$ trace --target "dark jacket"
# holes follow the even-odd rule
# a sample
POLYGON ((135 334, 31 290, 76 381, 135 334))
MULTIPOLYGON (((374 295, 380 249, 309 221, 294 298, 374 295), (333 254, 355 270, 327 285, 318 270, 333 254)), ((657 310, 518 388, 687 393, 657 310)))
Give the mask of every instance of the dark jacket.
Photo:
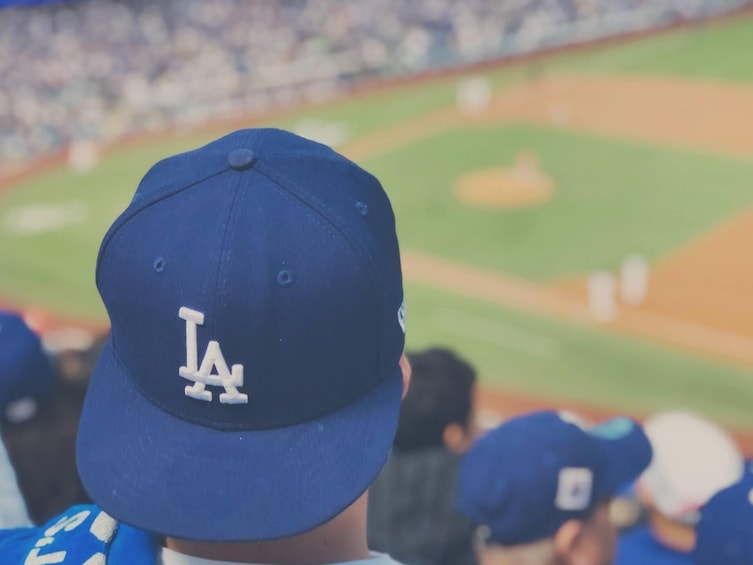
POLYGON ((407 452, 393 451, 386 465, 370 490, 368 524, 369 546, 375 550, 385 552, 407 565, 476 565, 472 547, 473 525, 455 509, 455 493, 460 459, 443 448, 431 448, 407 452))

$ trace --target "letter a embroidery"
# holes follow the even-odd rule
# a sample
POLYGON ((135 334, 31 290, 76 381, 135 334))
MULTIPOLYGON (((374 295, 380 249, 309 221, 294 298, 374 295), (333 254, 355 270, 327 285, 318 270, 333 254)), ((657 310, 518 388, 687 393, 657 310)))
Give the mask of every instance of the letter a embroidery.
POLYGON ((204 313, 185 307, 181 307, 178 316, 186 322, 186 365, 179 368, 179 375, 188 380, 193 381, 194 385, 187 385, 184 390, 186 396, 211 403, 213 397, 212 392, 206 390, 206 385, 224 387, 224 392, 220 394, 219 399, 221 404, 248 404, 248 395, 239 392, 238 387, 243 386, 243 365, 235 364, 229 369, 221 350, 219 342, 213 340, 209 342, 200 366, 198 364, 197 325, 204 325, 204 313), (216 367, 217 373, 211 373, 216 367))

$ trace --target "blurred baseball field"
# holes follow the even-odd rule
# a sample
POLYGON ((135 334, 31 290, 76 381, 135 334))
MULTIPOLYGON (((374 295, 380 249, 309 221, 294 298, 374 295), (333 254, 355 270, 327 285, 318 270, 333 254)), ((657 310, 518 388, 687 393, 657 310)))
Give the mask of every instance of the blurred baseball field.
MULTIPOLYGON (((267 124, 291 128, 334 145, 380 177, 395 206, 404 259, 410 348, 446 343, 477 363, 485 385, 511 392, 641 413, 672 407, 694 408, 724 423, 753 430, 753 107, 752 18, 744 18, 573 53, 556 54, 533 62, 471 73, 482 94, 471 109, 457 106, 460 76, 445 77, 364 93, 350 99, 285 114, 271 121, 248 120, 234 126, 267 124), (592 271, 618 272, 624 259, 637 253, 651 264, 647 297, 637 306, 618 301, 608 322, 594 321, 587 306, 586 280, 592 271), (487 97, 480 77, 494 89, 487 97)), ((62 318, 104 325, 106 317, 93 284, 96 253, 105 230, 129 200, 141 176, 156 159, 203 144, 228 128, 217 125, 197 131, 147 137, 106 149, 93 169, 80 173, 63 164, 2 186, 0 194, 0 303, 21 307, 42 306, 62 318)))

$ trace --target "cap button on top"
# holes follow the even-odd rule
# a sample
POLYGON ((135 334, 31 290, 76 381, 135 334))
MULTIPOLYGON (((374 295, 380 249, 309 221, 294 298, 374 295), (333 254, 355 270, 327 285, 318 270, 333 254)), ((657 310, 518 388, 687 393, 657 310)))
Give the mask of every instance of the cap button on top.
POLYGON ((230 152, 228 156, 228 163, 231 168, 235 170, 244 170, 253 166, 256 161, 256 157, 252 151, 244 148, 236 149, 230 152))

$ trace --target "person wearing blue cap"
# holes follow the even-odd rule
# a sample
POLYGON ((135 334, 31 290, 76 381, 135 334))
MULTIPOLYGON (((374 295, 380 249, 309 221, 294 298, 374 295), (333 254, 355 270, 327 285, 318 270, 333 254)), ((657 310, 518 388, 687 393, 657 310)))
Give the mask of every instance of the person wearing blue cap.
POLYGON ((0 311, 0 425, 17 424, 28 420, 36 414, 42 401, 47 397, 54 383, 54 374, 50 361, 44 351, 40 338, 26 323, 20 314, 7 311, 0 311))
POLYGON ((458 508, 478 525, 478 552, 481 565, 609 565, 614 557, 616 534, 609 518, 609 503, 619 488, 636 478, 650 462, 652 454, 650 443, 638 424, 621 417, 588 429, 575 418, 552 411, 543 411, 511 419, 485 435, 469 450, 461 467, 457 498, 458 508))
POLYGON ((96 506, 77 506, 40 528, 0 532, 0 554, 7 563, 214 565, 226 563, 387 565, 395 561, 367 550, 367 489, 387 460, 398 424, 400 403, 411 374, 404 350, 405 315, 399 250, 391 204, 377 179, 327 146, 276 129, 239 130, 196 150, 159 161, 143 178, 131 202, 104 237, 97 260, 96 281, 111 322, 111 333, 92 375, 79 427, 76 458, 82 481, 96 506))
MULTIPOLYGON (((41 402, 47 397, 53 384, 53 371, 39 338, 25 322, 21 316, 15 312, 1 311, 0 316, 0 427, 6 433, 9 426, 19 425, 27 421, 35 415, 41 402)), ((16 472, 8 455, 4 442, 0 442, 0 528, 11 528, 31 525, 26 504, 18 485, 16 472)))
POLYGON ((753 561, 753 474, 749 469, 740 481, 714 495, 701 510, 700 519, 696 526, 696 545, 691 555, 694 565, 750 565, 753 561))

